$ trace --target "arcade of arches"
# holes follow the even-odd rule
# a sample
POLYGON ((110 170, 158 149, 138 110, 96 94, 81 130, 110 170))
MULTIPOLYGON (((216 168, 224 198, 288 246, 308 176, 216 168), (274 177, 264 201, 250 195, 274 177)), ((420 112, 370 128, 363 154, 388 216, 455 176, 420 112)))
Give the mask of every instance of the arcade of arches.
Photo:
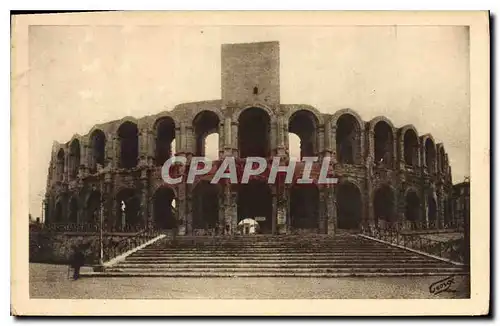
MULTIPOLYGON (((139 180, 139 173, 127 176, 135 181, 119 191, 112 186, 102 193, 96 190, 82 195, 68 194, 46 208, 52 222, 61 223, 99 223, 100 214, 105 214, 106 226, 116 230, 132 230, 148 226, 166 230, 183 229, 184 234, 203 234, 207 232, 234 233, 239 222, 253 218, 258 225, 258 233, 308 232, 315 233, 332 233, 338 230, 358 230, 365 225, 379 225, 380 221, 417 223, 423 221, 438 227, 440 223, 448 223, 449 217, 440 217, 440 199, 426 191, 408 190, 402 195, 392 182, 375 187, 370 195, 365 188, 364 173, 349 172, 356 182, 345 181, 329 189, 314 185, 294 185, 280 195, 274 185, 256 181, 243 185, 232 186, 216 185, 204 181, 185 189, 185 198, 177 198, 178 189, 166 187, 151 189, 151 173, 146 176, 146 184, 139 180)), ((289 154, 300 160, 305 156, 322 156, 325 147, 320 136, 323 129, 314 113, 307 110, 295 110, 284 123, 271 118, 269 111, 258 107, 251 107, 243 110, 231 124, 230 132, 218 113, 211 110, 201 110, 194 116, 189 125, 192 135, 192 141, 182 140, 178 122, 173 117, 165 116, 155 120, 151 132, 151 168, 159 167, 179 149, 182 144, 192 144, 192 155, 209 157, 215 160, 225 155, 226 135, 235 134, 231 144, 237 149, 234 153, 243 159, 249 156, 269 157, 280 141, 289 147, 289 154), (281 123, 284 129, 280 132, 272 131, 281 123)), ((371 127, 369 123, 363 126, 355 115, 344 112, 332 124, 332 138, 327 142, 333 146, 331 153, 340 166, 360 165, 366 158, 366 152, 372 151, 374 165, 396 170, 400 160, 404 167, 425 168, 431 173, 448 173, 447 158, 442 146, 436 146, 431 137, 420 138, 413 128, 396 130, 386 120, 380 120, 371 127), (362 138, 367 136, 369 127, 373 128, 373 145, 371 149, 362 144, 362 138)), ((82 144, 77 138, 68 143, 67 154, 61 147, 54 155, 54 181, 78 180, 82 165, 94 174, 112 160, 117 160, 114 166, 122 170, 139 170, 143 130, 139 131, 137 123, 126 121, 117 126, 115 139, 100 129, 94 129, 88 137, 87 150, 82 151, 82 144), (108 148, 107 141, 117 141, 108 148), (115 154, 108 152, 109 148, 115 148, 115 154)), ((451 210, 447 207, 442 207, 445 215, 451 210)))

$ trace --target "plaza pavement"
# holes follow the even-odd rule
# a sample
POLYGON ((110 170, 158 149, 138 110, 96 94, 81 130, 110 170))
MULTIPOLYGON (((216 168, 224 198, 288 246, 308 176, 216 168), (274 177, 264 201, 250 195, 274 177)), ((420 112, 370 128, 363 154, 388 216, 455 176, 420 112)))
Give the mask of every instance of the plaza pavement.
POLYGON ((68 267, 61 265, 37 264, 30 264, 30 298, 65 299, 201 299, 354 299, 369 298, 373 299, 412 298, 467 298, 469 277, 465 276, 455 276, 449 292, 443 292, 436 295, 429 292, 429 286, 444 277, 436 276, 402 277, 356 277, 334 278, 181 278, 160 278, 156 277, 136 278, 84 278, 74 281, 68 278, 68 267))

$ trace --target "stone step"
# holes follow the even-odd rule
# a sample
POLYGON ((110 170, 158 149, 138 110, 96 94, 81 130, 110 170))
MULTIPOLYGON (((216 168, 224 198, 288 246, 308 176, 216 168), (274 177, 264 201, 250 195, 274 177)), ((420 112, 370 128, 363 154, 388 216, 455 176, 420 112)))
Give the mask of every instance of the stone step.
POLYGON ((251 273, 278 273, 288 271, 291 273, 346 273, 350 272, 369 273, 401 273, 410 272, 429 273, 438 271, 440 272, 457 273, 462 271, 462 268, 450 267, 441 267, 437 269, 434 267, 423 267, 412 266, 408 267, 399 268, 391 267, 360 267, 356 268, 342 267, 327 268, 317 267, 307 267, 289 268, 257 268, 238 267, 230 268, 215 268, 160 268, 156 267, 142 268, 123 268, 117 267, 108 269, 105 271, 126 272, 134 273, 143 271, 150 272, 168 272, 187 273, 191 272, 208 273, 220 272, 223 273, 234 273, 238 272, 251 273))
MULTIPOLYGON (((387 262, 387 260, 383 260, 371 257, 364 259, 359 259, 351 257, 341 258, 333 258, 335 259, 312 257, 305 258, 297 257, 253 257, 249 258, 233 257, 194 257, 159 258, 153 259, 140 257, 134 258, 128 257, 122 262, 133 263, 176 263, 180 262, 185 263, 221 263, 244 262, 250 263, 269 262, 273 261, 280 262, 298 262, 296 263, 307 262, 334 263, 361 262, 371 263, 382 262, 387 262)), ((423 257, 413 257, 408 259, 404 258, 392 259, 388 262, 399 263, 413 263, 436 262, 440 262, 442 261, 430 259, 423 257)))
POLYGON ((317 268, 339 268, 337 267, 348 268, 380 267, 389 268, 405 268, 410 266, 425 267, 432 267, 436 268, 447 267, 450 265, 443 263, 430 262, 408 263, 379 262, 375 263, 332 263, 310 262, 300 263, 292 262, 276 262, 254 263, 247 263, 243 262, 235 263, 161 263, 152 262, 150 263, 130 263, 127 262, 116 265, 118 269, 131 268, 202 268, 206 267, 217 268, 287 268, 298 268, 302 267, 317 268))
POLYGON ((414 272, 409 271, 401 272, 361 272, 357 271, 343 272, 328 272, 330 273, 314 272, 310 273, 304 272, 238 272, 231 273, 213 272, 157 272, 142 271, 138 272, 88 272, 80 274, 83 277, 172 277, 179 278, 183 277, 187 278, 192 277, 216 277, 220 278, 229 277, 235 278, 254 277, 258 278, 267 277, 279 277, 283 278, 292 277, 317 278, 359 277, 397 277, 420 276, 438 276, 463 275, 466 273, 458 272, 437 271, 427 272, 414 272))
POLYGON ((209 249, 185 249, 163 250, 158 250, 154 251, 150 250, 141 250, 140 253, 146 255, 159 255, 182 254, 258 254, 279 253, 316 254, 340 253, 347 254, 360 254, 360 253, 377 255, 378 254, 392 254, 401 252, 401 250, 393 250, 379 249, 371 248, 373 249, 343 250, 331 249, 325 248, 321 250, 305 249, 299 249, 295 250, 291 249, 285 249, 279 250, 270 248, 262 249, 254 249, 248 248, 247 250, 243 249, 238 250, 216 249, 211 250, 209 249))
POLYGON ((130 257, 159 258, 178 257, 305 257, 355 257, 359 259, 373 257, 383 258, 408 257, 414 257, 419 255, 409 252, 370 252, 344 253, 340 252, 268 252, 264 253, 250 252, 185 252, 160 253, 156 254, 148 254, 138 251, 129 256, 130 257))

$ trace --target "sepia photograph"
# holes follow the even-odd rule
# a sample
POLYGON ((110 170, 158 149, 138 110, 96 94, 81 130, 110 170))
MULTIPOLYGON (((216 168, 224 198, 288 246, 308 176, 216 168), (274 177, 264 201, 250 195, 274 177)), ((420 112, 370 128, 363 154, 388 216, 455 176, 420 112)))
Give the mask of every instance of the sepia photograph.
POLYGON ((105 12, 72 14, 20 15, 12 20, 12 144, 13 148, 12 275, 12 314, 100 315, 281 314, 361 315, 368 314, 483 314, 489 311, 489 21, 488 12, 245 12, 105 12))

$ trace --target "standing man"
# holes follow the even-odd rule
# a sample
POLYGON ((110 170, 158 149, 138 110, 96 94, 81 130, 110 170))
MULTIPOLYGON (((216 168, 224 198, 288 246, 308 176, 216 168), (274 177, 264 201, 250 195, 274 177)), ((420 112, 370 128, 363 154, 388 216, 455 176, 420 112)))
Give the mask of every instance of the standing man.
POLYGON ((80 270, 80 268, 84 265, 85 261, 85 257, 80 247, 78 246, 74 246, 74 252, 71 261, 71 268, 72 266, 74 272, 73 275, 73 279, 76 280, 79 278, 80 270))

